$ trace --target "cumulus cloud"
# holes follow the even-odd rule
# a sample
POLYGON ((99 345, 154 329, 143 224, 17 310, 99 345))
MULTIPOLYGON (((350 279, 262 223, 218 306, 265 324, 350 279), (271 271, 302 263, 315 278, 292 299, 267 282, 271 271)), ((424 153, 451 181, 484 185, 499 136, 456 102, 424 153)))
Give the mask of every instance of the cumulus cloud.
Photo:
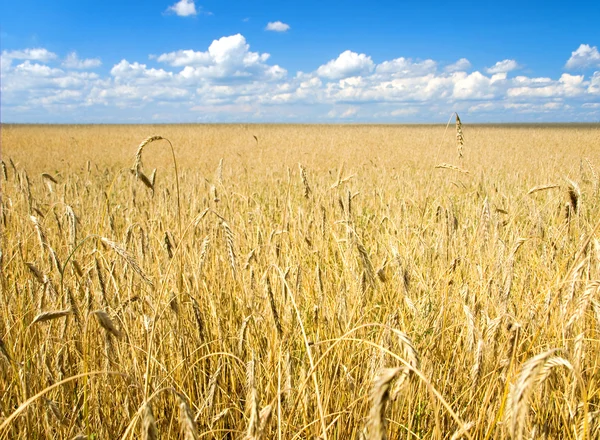
POLYGON ((285 32, 289 30, 290 26, 287 24, 280 21, 276 21, 274 22, 269 22, 266 27, 265 30, 269 31, 280 32, 285 32))
POLYGON ((488 77, 477 71, 470 74, 461 73, 454 76, 457 79, 454 84, 453 93, 453 97, 462 100, 475 99, 479 100, 484 99, 493 99, 495 95, 495 90, 492 86, 493 83, 505 79, 501 76, 493 77, 488 77))
POLYGON ((63 73, 63 71, 59 69, 50 67, 46 65, 37 63, 32 63, 28 60, 23 63, 16 66, 14 71, 18 73, 26 76, 41 77, 51 77, 59 75, 63 73))
POLYGON ((510 88, 506 91, 508 97, 524 99, 533 98, 575 97, 585 93, 586 89, 583 75, 578 75, 562 74, 558 81, 531 83, 530 85, 510 88))
POLYGON ((186 50, 180 50, 175 52, 165 53, 158 56, 150 56, 151 59, 155 59, 159 62, 166 63, 172 66, 189 66, 206 65, 210 63, 211 59, 210 53, 206 52, 196 51, 190 49, 186 50))
POLYGON ((515 70, 519 69, 520 67, 516 61, 511 59, 507 59, 498 62, 493 66, 486 69, 487 74, 506 73, 515 70))
POLYGON ((51 52, 44 48, 33 48, 31 49, 18 50, 8 51, 3 51, 2 54, 3 59, 20 60, 27 60, 44 62, 48 62, 57 58, 57 56, 55 53, 51 52))
POLYGON ((100 58, 83 59, 79 59, 79 58, 76 52, 71 52, 66 57, 62 64, 65 68, 72 69, 90 69, 98 67, 102 64, 100 58))
POLYGON ((139 62, 130 63, 126 60, 121 60, 118 64, 114 65, 110 72, 117 82, 123 82, 134 79, 139 82, 139 80, 148 79, 152 80, 153 82, 167 79, 173 76, 173 72, 168 72, 162 69, 156 69, 152 68, 148 69, 146 65, 138 63, 139 62))
POLYGON ((223 37, 212 42, 207 51, 182 50, 163 54, 155 58, 158 61, 176 67, 185 67, 179 74, 183 78, 191 80, 210 79, 235 79, 248 81, 253 80, 268 80, 281 79, 287 74, 286 70, 277 65, 270 65, 266 63, 270 56, 268 53, 250 52, 250 47, 243 35, 237 34, 232 36, 223 37))
POLYGON ((460 71, 465 71, 471 68, 471 64, 469 60, 465 58, 462 58, 452 64, 448 65, 443 69, 447 72, 451 72, 449 73, 460 71))
POLYGON ((194 0, 181 0, 176 3, 172 5, 167 8, 167 12, 175 13, 176 15, 184 17, 187 16, 193 16, 197 15, 197 12, 194 0))
POLYGON ((565 65, 565 69, 581 69, 589 67, 600 67, 600 53, 596 46, 592 47, 587 44, 581 44, 578 49, 572 52, 571 56, 565 65))
POLYGON ((346 51, 340 54, 336 60, 330 60, 327 64, 320 66, 317 70, 317 74, 322 77, 332 79, 341 79, 353 76, 357 76, 369 74, 373 71, 375 66, 370 56, 353 52, 349 50, 346 51))
POLYGON ((421 62, 414 62, 410 59, 401 57, 389 61, 385 61, 376 66, 376 73, 381 74, 388 74, 394 77, 413 77, 420 76, 435 72, 437 68, 437 63, 434 61, 429 59, 421 62))

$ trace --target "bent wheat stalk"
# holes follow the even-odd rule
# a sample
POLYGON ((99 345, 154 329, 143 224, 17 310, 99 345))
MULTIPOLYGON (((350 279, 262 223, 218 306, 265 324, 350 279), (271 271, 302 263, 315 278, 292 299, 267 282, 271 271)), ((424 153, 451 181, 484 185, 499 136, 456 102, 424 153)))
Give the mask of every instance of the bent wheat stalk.
POLYGON ((529 408, 527 404, 528 399, 532 391, 534 384, 541 384, 549 375, 552 369, 557 367, 562 366, 572 371, 573 367, 567 360, 561 357, 554 356, 557 350, 553 349, 542 353, 530 359, 524 363, 509 396, 507 407, 507 415, 510 421, 509 426, 509 430, 512 438, 520 440, 523 438, 523 432, 525 421, 529 408))

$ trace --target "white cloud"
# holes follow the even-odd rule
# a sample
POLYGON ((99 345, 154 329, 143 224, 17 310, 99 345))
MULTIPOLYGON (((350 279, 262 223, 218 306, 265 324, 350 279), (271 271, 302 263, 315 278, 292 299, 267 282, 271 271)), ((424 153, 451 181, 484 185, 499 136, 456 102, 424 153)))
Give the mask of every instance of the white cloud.
POLYGON ((51 52, 44 48, 34 48, 30 49, 7 51, 2 51, 2 58, 12 59, 19 60, 27 60, 44 62, 48 62, 57 58, 57 56, 55 53, 51 52))
POLYGON ((520 67, 516 61, 511 59, 507 59, 498 62, 493 66, 486 69, 487 74, 506 73, 515 70, 519 69, 520 67))
POLYGON ((563 112, 567 110, 571 109, 571 106, 562 102, 556 101, 544 103, 543 104, 533 103, 505 103, 504 108, 516 113, 527 114, 533 114, 556 113, 559 111, 563 112))
POLYGON ((317 122, 331 117, 338 120, 394 122, 403 121, 437 121, 447 118, 448 109, 467 112, 471 121, 560 120, 597 120, 600 113, 597 105, 600 94, 600 70, 591 75, 556 74, 543 77, 519 75, 509 79, 511 60, 500 62, 488 70, 470 72, 470 62, 461 58, 451 66, 445 66, 432 59, 418 60, 400 57, 375 63, 368 54, 346 51, 311 72, 294 72, 290 75, 283 67, 272 63, 268 53, 253 52, 242 34, 215 39, 208 47, 178 50, 149 57, 150 61, 124 59, 112 66, 109 73, 79 70, 97 65, 100 61, 81 59, 74 53, 60 56, 62 63, 56 62, 57 55, 44 49, 26 49, 2 53, 2 74, 3 122, 117 122, 158 120, 163 122, 226 121, 275 121, 317 122))
POLYGON ((179 16, 185 17, 186 16, 193 16, 197 15, 197 12, 194 0, 181 0, 176 3, 168 7, 167 12, 172 12, 179 16))
POLYGON ((67 56, 63 62, 62 65, 67 68, 72 69, 89 69, 101 66, 101 61, 99 58, 85 59, 79 59, 76 52, 70 52, 67 56))
POLYGON ((172 66, 187 66, 206 65, 211 63, 211 56, 209 52, 205 52, 190 50, 179 50, 179 51, 162 54, 159 57, 151 56, 152 59, 156 59, 160 62, 166 63, 172 66))
POLYGON ((465 71, 471 68, 471 64, 469 60, 465 58, 462 58, 457 61, 456 62, 445 67, 445 71, 450 73, 460 71, 465 71))
POLYGON ((179 74, 183 78, 190 80, 201 80, 234 78, 240 80, 268 80, 281 79, 287 75, 287 71, 277 65, 270 65, 266 63, 270 56, 268 53, 262 53, 252 52, 244 37, 240 33, 232 36, 223 37, 212 42, 207 51, 182 50, 164 54, 156 57, 157 61, 184 68, 179 74))
POLYGON ((592 47, 587 44, 581 44, 577 50, 572 52, 571 56, 565 65, 565 69, 582 69, 588 67, 600 67, 600 53, 596 46, 592 47))
POLYGON ((14 70, 17 73, 28 76, 39 77, 50 77, 57 76, 63 73, 63 71, 59 69, 49 67, 49 66, 37 63, 32 63, 28 60, 23 63, 16 66, 14 70))
POLYGON ((454 85, 453 96, 455 98, 463 100, 472 99, 492 99, 494 96, 494 90, 491 86, 492 82, 492 78, 487 77, 479 72, 477 71, 467 75, 463 73, 455 74, 457 79, 454 85))
POLYGON ((280 32, 285 32, 289 30, 290 26, 287 24, 280 21, 276 21, 274 22, 269 22, 266 27, 265 30, 269 31, 280 32))
POLYGON ((359 108, 355 106, 352 106, 348 108, 340 115, 340 118, 350 118, 354 116, 358 113, 359 109, 359 108))
POLYGON ((385 61, 376 66, 376 73, 383 74, 388 74, 395 78, 406 77, 413 77, 420 76, 435 72, 437 68, 437 63, 434 61, 429 59, 421 62, 413 62, 412 60, 401 57, 390 61, 385 61))
POLYGON ((410 107, 406 108, 402 108, 394 110, 389 114, 392 116, 402 116, 413 115, 418 113, 418 108, 410 107))
POLYGON ((347 119, 352 118, 358 114, 360 108, 356 106, 348 106, 341 109, 335 108, 331 109, 327 114, 327 118, 343 119, 347 119))
POLYGON ((542 77, 534 77, 518 76, 514 78, 513 79, 513 83, 520 85, 539 85, 548 84, 552 82, 552 78, 542 77))
POLYGON ((562 74, 558 81, 542 82, 540 86, 536 87, 531 85, 527 86, 514 87, 507 90, 507 96, 513 98, 542 98, 565 97, 574 97, 582 95, 586 92, 583 75, 578 75, 562 74))
POLYGON ((593 75, 587 90, 590 94, 600 95, 600 71, 596 71, 593 75))
POLYGON ((317 74, 322 77, 332 79, 341 79, 353 76, 365 75, 371 73, 375 66, 371 58, 364 54, 358 54, 349 50, 347 50, 339 55, 337 59, 331 60, 327 64, 320 66, 317 70, 317 74))
POLYGON ((110 72, 117 82, 125 82, 133 79, 137 80, 150 79, 154 82, 171 78, 174 74, 172 72, 168 72, 162 69, 156 69, 152 68, 148 69, 146 65, 138 63, 139 62, 130 63, 126 60, 121 60, 118 64, 114 65, 110 72))
POLYGON ((472 113, 481 112, 485 112, 496 109, 499 106, 495 103, 491 102, 486 102, 482 103, 476 104, 468 108, 468 112, 472 113))

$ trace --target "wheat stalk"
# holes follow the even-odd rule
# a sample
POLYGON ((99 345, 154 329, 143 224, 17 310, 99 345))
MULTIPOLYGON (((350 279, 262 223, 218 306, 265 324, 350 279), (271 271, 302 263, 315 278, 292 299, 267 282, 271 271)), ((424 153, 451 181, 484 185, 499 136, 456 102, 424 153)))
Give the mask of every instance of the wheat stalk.
POLYGON ((136 152, 134 165, 132 169, 136 174, 140 172, 142 168, 142 155, 144 147, 152 142, 164 139, 166 139, 159 135, 155 135, 147 138, 140 143, 136 152))

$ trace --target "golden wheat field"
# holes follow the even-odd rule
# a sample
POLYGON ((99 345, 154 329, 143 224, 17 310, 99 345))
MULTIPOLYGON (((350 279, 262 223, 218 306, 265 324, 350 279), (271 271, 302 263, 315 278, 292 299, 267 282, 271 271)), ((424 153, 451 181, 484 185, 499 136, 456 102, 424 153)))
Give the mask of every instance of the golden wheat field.
POLYGON ((457 145, 456 125, 406 126, 226 125, 102 126, 3 126, 1 171, 0 439, 486 439, 600 439, 600 180, 600 125, 476 126, 463 121, 464 146, 457 145))

